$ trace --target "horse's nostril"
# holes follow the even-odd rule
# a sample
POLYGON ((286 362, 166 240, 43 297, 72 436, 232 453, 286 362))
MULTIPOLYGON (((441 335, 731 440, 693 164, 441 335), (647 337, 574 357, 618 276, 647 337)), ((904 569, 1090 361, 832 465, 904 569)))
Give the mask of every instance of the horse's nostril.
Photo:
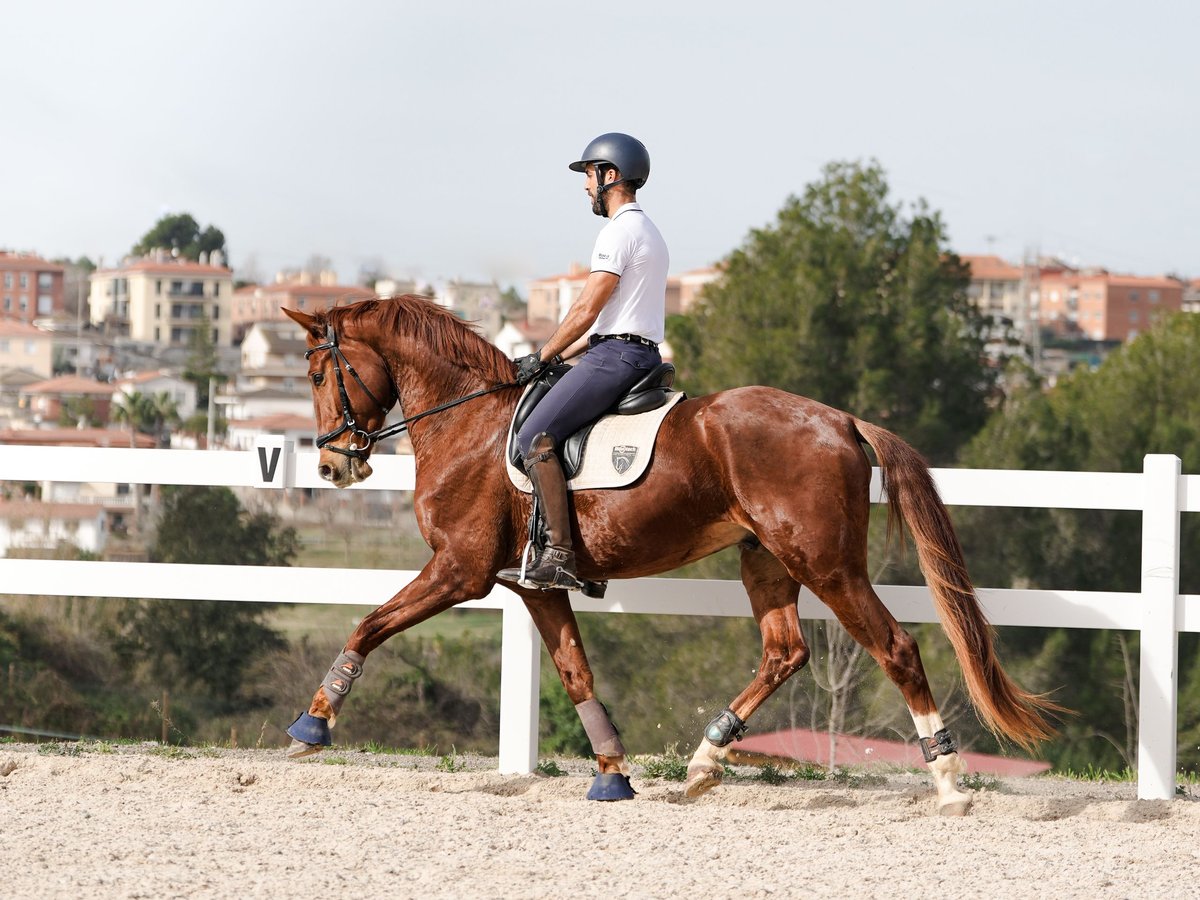
POLYGON ((331 480, 332 474, 332 470, 331 466, 322 464, 318 468, 318 470, 320 477, 326 480, 331 480))

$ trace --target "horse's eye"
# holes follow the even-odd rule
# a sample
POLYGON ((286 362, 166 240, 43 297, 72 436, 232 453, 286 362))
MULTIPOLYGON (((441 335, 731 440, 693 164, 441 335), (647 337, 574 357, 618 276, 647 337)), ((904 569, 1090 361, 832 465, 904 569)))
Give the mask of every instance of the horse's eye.
POLYGON ((312 381, 315 386, 321 386, 324 382, 324 375, 318 371, 311 376, 312 381))

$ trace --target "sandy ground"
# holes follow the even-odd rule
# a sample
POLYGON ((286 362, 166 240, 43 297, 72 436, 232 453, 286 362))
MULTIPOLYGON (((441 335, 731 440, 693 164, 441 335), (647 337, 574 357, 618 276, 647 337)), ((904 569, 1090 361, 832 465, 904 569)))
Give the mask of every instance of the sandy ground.
POLYGON ((0 744, 0 897, 168 898, 173 897, 462 897, 513 898, 626 897, 985 897, 1035 894, 1040 897, 1200 897, 1200 801, 1191 790, 1174 801, 1138 802, 1132 784, 1095 784, 1042 778, 1005 780, 978 793, 971 815, 961 820, 937 817, 929 779, 904 773, 870 780, 762 782, 748 768, 697 801, 684 800, 679 783, 648 778, 635 769, 636 799, 614 804, 584 800, 591 777, 587 762, 556 760, 567 776, 500 776, 493 760, 457 757, 461 771, 438 771, 439 758, 332 751, 303 761, 289 761, 278 751, 0 744))

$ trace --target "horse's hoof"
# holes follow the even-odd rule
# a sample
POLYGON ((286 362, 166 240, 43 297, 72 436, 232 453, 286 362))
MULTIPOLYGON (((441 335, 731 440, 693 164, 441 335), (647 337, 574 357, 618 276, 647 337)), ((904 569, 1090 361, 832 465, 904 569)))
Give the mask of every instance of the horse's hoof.
POLYGON ((723 773, 722 769, 714 767, 705 767, 688 771, 688 776, 684 789, 685 796, 689 798, 697 798, 721 783, 723 773))
POLYGON ((293 740, 286 752, 287 757, 291 759, 298 759, 321 752, 324 748, 320 745, 309 744, 298 740, 293 740))
POLYGON ((961 817, 967 814, 972 804, 972 799, 971 795, 959 792, 940 804, 938 809, 939 815, 950 817, 961 817))
MULTIPOLYGON (((287 729, 287 734, 297 742, 311 746, 315 749, 297 755, 307 755, 331 744, 331 734, 328 720, 313 716, 306 712, 300 715, 287 729)), ((290 750, 288 755, 293 755, 290 750)), ((296 749, 294 743, 292 749, 296 749)))
POLYGON ((587 799, 597 801, 615 801, 632 799, 636 793, 631 787, 629 777, 621 773, 600 773, 595 778, 587 794, 587 799))

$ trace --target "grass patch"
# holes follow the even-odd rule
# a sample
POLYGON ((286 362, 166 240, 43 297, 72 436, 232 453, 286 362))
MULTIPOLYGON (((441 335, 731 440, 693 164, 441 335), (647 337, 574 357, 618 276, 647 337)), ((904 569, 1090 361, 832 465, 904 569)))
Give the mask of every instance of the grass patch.
POLYGON ((396 747, 383 744, 377 741, 369 741, 355 748, 357 752, 381 755, 416 756, 428 757, 438 755, 437 747, 433 746, 426 746, 415 748, 396 747))
POLYGON ((839 785, 854 789, 882 786, 886 784, 886 778, 881 775, 854 771, 843 768, 837 768, 829 776, 829 780, 839 785))
POLYGON ((768 764, 761 767, 756 775, 754 776, 756 780, 772 785, 777 785, 782 784, 789 779, 789 775, 778 769, 772 765, 768 764))
POLYGON ((569 773, 562 769, 552 760, 543 760, 538 762, 535 771, 540 774, 551 777, 558 777, 565 776, 569 773))
POLYGON ((1047 773, 1053 777, 1061 777, 1073 780, 1089 781, 1099 783, 1116 782, 1120 783, 1137 781, 1137 772, 1128 767, 1116 771, 1102 768, 1089 764, 1084 770, 1069 769, 1047 773))
POLYGON ((149 755, 172 759, 195 759, 198 754, 190 749, 175 745, 159 745, 149 749, 149 755))
POLYGON ((327 765, 348 765, 349 761, 346 757, 340 756, 322 756, 320 760, 321 763, 327 765))
POLYGON ((39 743, 37 746, 38 755, 58 756, 75 757, 81 755, 82 752, 78 743, 74 742, 67 743, 63 742, 54 742, 50 743, 39 743))
POLYGON ((988 790, 989 791, 998 791, 1002 789, 1002 784, 996 777, 982 773, 973 772, 960 776, 959 782, 961 786, 969 790, 976 791, 988 790))
POLYGON ((687 761, 678 755, 672 746, 659 756, 644 757, 639 760, 645 776, 651 778, 658 778, 670 781, 685 781, 687 776, 687 761))
POLYGON ((465 762, 459 759, 453 746, 451 753, 442 755, 438 763, 435 767, 437 771, 452 773, 463 771, 466 767, 465 762))

